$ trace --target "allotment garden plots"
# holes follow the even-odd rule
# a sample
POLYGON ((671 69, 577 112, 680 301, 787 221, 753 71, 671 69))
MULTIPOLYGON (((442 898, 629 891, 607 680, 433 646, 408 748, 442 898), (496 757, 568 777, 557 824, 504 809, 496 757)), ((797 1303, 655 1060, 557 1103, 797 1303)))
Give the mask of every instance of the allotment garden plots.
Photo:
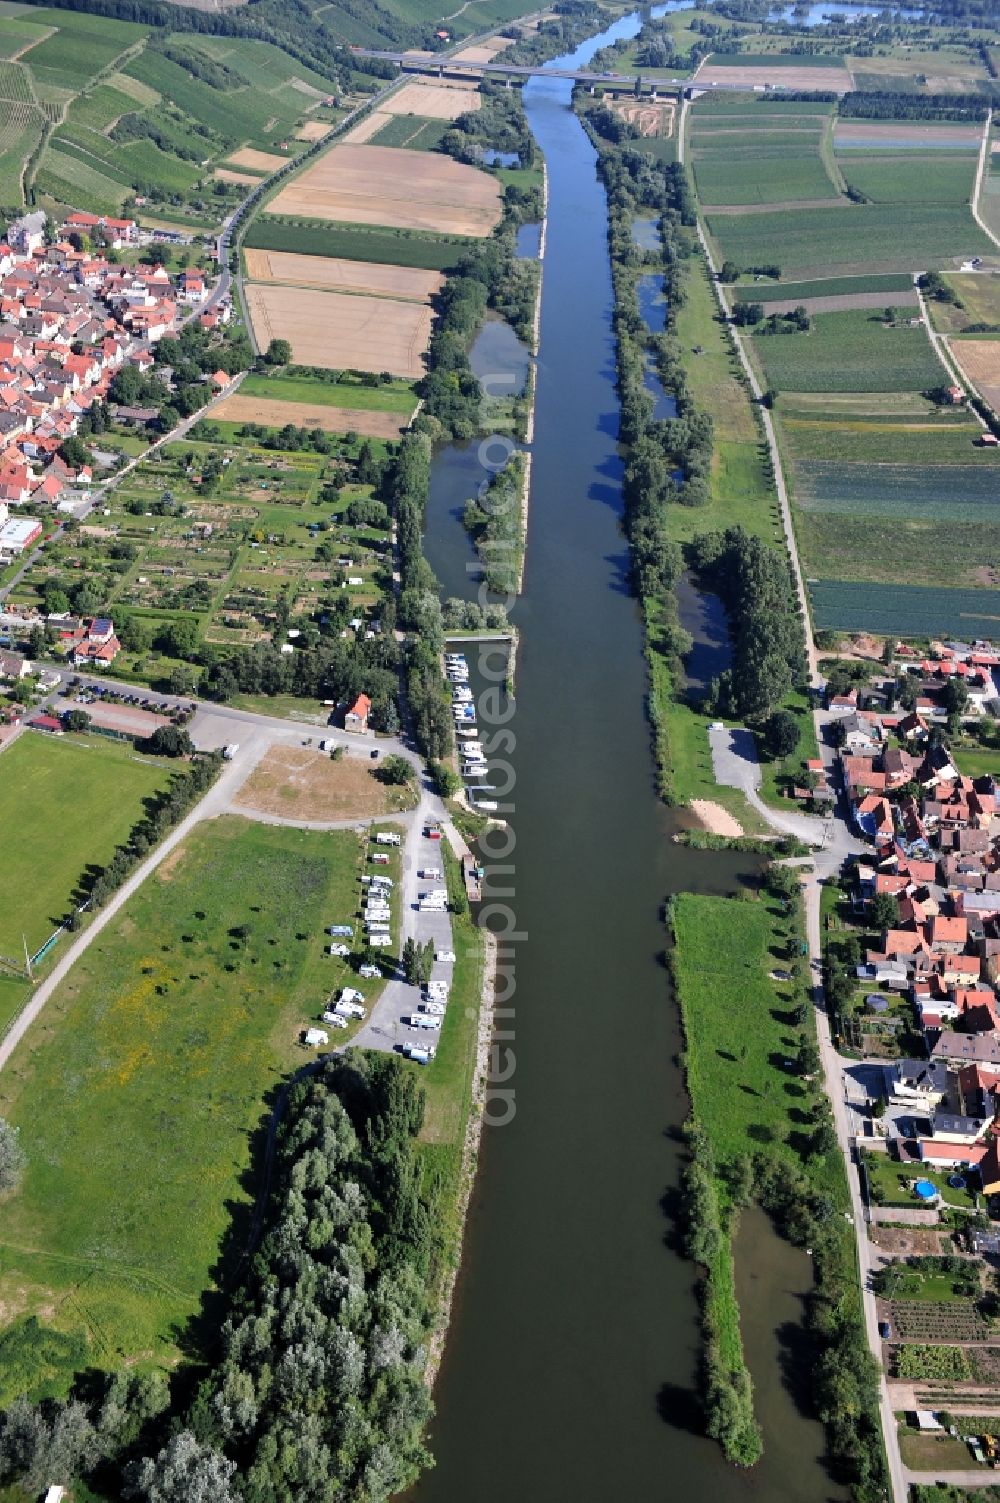
MULTIPOLYGON (((167 445, 107 497, 107 511, 93 528, 83 527, 48 546, 12 594, 13 601, 38 606, 52 590, 71 590, 83 571, 116 620, 135 619, 147 645, 133 647, 128 633, 123 665, 156 676, 170 671, 172 653, 149 659, 149 642, 170 641, 175 627, 219 645, 250 645, 270 637, 279 600, 290 604, 293 613, 316 614, 342 599, 350 603, 351 615, 364 617, 376 608, 390 579, 388 531, 350 524, 345 513, 351 502, 370 498, 371 486, 356 479, 363 444, 381 445, 355 434, 330 442, 330 454, 294 448, 309 435, 305 424, 292 426, 285 450, 268 449, 239 434, 241 425, 217 422, 197 430, 216 441, 187 440, 167 445)), ((305 381, 292 384, 292 393, 330 393, 340 406, 345 395, 362 407, 368 398, 378 403, 383 393, 346 381, 338 385, 305 381)), ((383 400, 413 397, 390 385, 383 400)))

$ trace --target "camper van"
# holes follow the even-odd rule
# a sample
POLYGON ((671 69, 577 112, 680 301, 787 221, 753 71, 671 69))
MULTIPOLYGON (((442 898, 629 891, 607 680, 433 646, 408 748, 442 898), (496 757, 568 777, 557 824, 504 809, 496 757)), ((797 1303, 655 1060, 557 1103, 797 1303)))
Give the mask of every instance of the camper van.
POLYGON ((439 1031, 441 1026, 441 1022, 439 1018, 418 1012, 410 1015, 407 1021, 410 1027, 431 1031, 439 1031))
POLYGON ((398 847, 401 843, 401 838, 399 834, 394 832, 380 831, 375 836, 376 843, 381 845, 398 847))

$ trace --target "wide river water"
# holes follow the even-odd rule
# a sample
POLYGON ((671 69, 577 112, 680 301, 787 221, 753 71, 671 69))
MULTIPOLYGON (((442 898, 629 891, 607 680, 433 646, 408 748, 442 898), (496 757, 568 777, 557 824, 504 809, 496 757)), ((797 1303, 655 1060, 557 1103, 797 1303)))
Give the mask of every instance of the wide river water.
MULTIPOLYGON (((530 124, 548 164, 549 201, 525 592, 513 613, 521 632, 513 732, 512 854, 486 862, 526 938, 515 943, 513 1014, 501 1023, 515 1055, 513 1122, 485 1129, 448 1346, 435 1393, 438 1413, 430 1438, 437 1464, 409 1495, 420 1503, 610 1503, 686 1496, 721 1503, 816 1503, 840 1496, 821 1465, 822 1431, 800 1411, 778 1329, 793 1327, 811 1279, 807 1257, 777 1242, 764 1217, 756 1216, 740 1239, 741 1286, 755 1311, 744 1323, 767 1448, 763 1462, 749 1475, 727 1467, 715 1445, 700 1435, 695 1390, 699 1341, 694 1268, 674 1252, 673 1197, 683 1160, 677 1132, 688 1110, 678 1056, 682 1039, 664 965, 663 899, 676 890, 730 893, 753 871, 753 857, 689 851, 670 842, 677 822, 656 798, 648 729, 641 621, 628 588, 627 546, 620 530, 621 496, 605 194, 595 174, 595 153, 570 108, 570 83, 538 79, 524 90, 530 124)), ((454 520, 430 508, 426 547, 431 563, 455 580, 454 520)), ((552 66, 582 65, 603 45, 639 30, 633 14, 552 66)))

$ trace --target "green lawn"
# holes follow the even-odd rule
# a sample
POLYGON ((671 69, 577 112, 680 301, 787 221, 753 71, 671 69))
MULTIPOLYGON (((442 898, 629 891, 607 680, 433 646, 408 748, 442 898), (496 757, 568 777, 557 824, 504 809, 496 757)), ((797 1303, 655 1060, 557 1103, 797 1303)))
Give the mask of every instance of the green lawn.
POLYGON ((883 1197, 879 1204, 912 1208, 920 1206, 917 1197, 904 1185, 903 1180, 927 1179, 934 1184, 946 1204, 971 1211, 975 1209, 975 1197, 966 1189, 955 1189, 948 1185, 948 1174, 938 1172, 921 1163, 905 1165, 891 1160, 886 1153, 869 1152, 863 1155, 873 1193, 877 1188, 883 1197))
POLYGON ((20 1127, 29 1165, 21 1189, 5 1202, 0 1239, 0 1304, 25 1316, 38 1315, 68 1343, 62 1356, 39 1352, 35 1371, 23 1321, 15 1322, 6 1339, 29 1347, 0 1381, 0 1403, 16 1389, 58 1388, 80 1362, 80 1337, 90 1364, 171 1361, 206 1292, 231 1278, 255 1187, 251 1169, 252 1135, 266 1112, 270 1092, 304 1057, 296 1042, 300 1028, 316 1017, 332 988, 353 973, 325 953, 324 924, 352 918, 358 903, 357 877, 365 847, 353 832, 317 833, 223 817, 198 830, 159 870, 79 962, 0 1078, 0 1113, 20 1127))
POLYGON ((0 954, 16 958, 23 955, 23 938, 32 953, 44 943, 70 910, 73 891, 88 864, 106 864, 143 812, 142 800, 166 786, 171 774, 163 762, 139 758, 132 750, 100 737, 69 737, 54 739, 28 730, 0 754, 0 826, 3 830, 5 897, 0 914, 0 954))
POLYGON ((687 1082, 694 1114, 707 1130, 720 1162, 771 1144, 778 1153, 788 1153, 788 1133, 801 1130, 798 1117, 808 1090, 782 1062, 796 1052, 796 1028, 781 1019, 792 998, 792 987, 770 981, 768 971, 785 962, 781 918, 773 898, 755 902, 684 893, 674 900, 675 947, 671 955, 685 1027, 687 1082))
POLYGON ((804 775, 804 762, 819 757, 813 716, 808 694, 791 692, 782 703, 782 708, 795 715, 799 732, 799 740, 795 751, 784 758, 769 759, 761 753, 761 767, 762 779, 761 794, 765 801, 780 807, 785 802, 782 791, 793 784, 801 785, 804 775))
POLYGON ((1000 775, 1000 749, 993 749, 977 746, 962 747, 952 744, 951 749, 953 761, 962 775, 976 778, 987 775, 996 777, 1000 775))
POLYGON ((241 395, 329 406, 410 414, 417 403, 412 383, 400 380, 373 386, 348 378, 330 382, 283 374, 269 375, 248 374, 240 387, 241 395))

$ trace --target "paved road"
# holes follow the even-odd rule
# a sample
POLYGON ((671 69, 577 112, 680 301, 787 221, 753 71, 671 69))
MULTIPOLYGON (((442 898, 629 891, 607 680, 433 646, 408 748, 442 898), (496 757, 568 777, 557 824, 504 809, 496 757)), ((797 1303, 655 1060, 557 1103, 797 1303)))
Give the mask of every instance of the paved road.
POLYGON ((979 204, 986 164, 991 147, 990 138, 993 111, 989 109, 984 125, 977 169, 971 200, 971 207, 974 218, 988 238, 1000 249, 1000 240, 980 215, 979 204))

